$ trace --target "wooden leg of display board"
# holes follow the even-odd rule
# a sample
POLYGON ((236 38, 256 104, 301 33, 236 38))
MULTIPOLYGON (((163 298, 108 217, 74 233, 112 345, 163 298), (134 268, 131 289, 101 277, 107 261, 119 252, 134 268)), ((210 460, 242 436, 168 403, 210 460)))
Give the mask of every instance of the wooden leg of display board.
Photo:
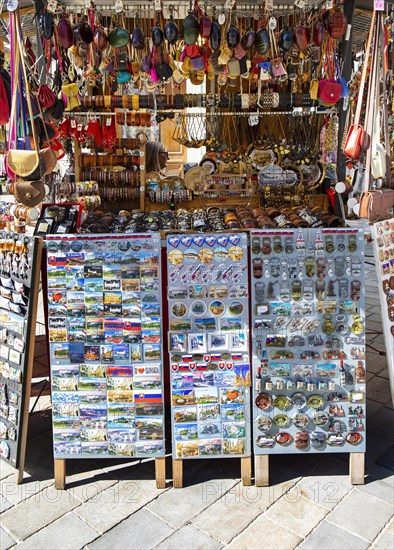
POLYGON ((161 457, 159 458, 155 458, 155 471, 156 487, 159 489, 164 489, 166 486, 166 464, 165 457, 161 457))
POLYGON ((252 458, 250 457, 244 457, 246 458, 241 458, 241 477, 243 486, 250 486, 251 484, 252 472, 252 458))
POLYGON ((38 298, 40 277, 42 250, 42 238, 35 238, 34 243, 34 262, 32 277, 32 284, 30 290, 30 301, 31 313, 28 322, 28 331, 26 337, 26 344, 25 353, 28 358, 25 373, 25 393, 23 403, 23 418, 21 426, 20 441, 20 452, 18 464, 18 469, 16 473, 16 483, 21 484, 23 480, 26 452, 30 405, 31 387, 31 383, 33 371, 35 342, 36 334, 36 325, 38 305, 38 298))
POLYGON ((351 484, 356 485, 363 485, 365 482, 365 453, 350 453, 349 458, 349 466, 350 480, 351 484))
POLYGON ((179 459, 174 459, 172 460, 173 480, 173 487, 176 488, 182 488, 183 486, 183 461, 179 459))
POLYGON ((256 486, 261 487, 265 487, 269 486, 269 455, 255 455, 255 480, 256 486))
POLYGON ((55 488, 59 490, 64 490, 65 488, 66 472, 66 460, 64 459, 55 459, 54 462, 54 472, 55 488))

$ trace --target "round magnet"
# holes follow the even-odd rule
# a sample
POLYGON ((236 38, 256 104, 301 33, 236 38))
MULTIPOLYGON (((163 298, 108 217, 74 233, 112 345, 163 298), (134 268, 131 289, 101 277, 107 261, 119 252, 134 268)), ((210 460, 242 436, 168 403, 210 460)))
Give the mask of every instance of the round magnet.
POLYGON ((259 416, 258 418, 257 416, 256 422, 257 428, 261 431, 265 432, 269 430, 270 429, 272 425, 272 421, 269 417, 265 416, 259 416))
POLYGON ((83 247, 82 242, 78 240, 74 240, 76 241, 72 241, 70 247, 71 245, 71 250, 74 252, 81 252, 81 251, 83 247))
POLYGON ((236 316, 238 316, 242 314, 244 309, 244 306, 241 301, 235 300, 231 302, 228 307, 228 311, 231 315, 236 316))
POLYGON ((240 261, 243 257, 244 253, 242 248, 239 246, 234 246, 229 249, 228 254, 229 258, 234 261, 240 261))
POLYGON ((219 263, 223 263, 226 262, 228 256, 228 252, 226 248, 222 247, 216 247, 214 251, 214 257, 215 261, 219 263))
POLYGON ((276 434, 275 439, 277 443, 283 446, 289 445, 292 440, 292 438, 290 434, 286 432, 278 432, 280 433, 276 434))
POLYGON ((313 433, 312 431, 310 438, 311 444, 314 448, 319 449, 323 448, 325 446, 326 442, 326 435, 324 432, 314 431, 313 433))
POLYGON ((270 395, 268 393, 262 392, 256 397, 255 402, 256 406, 260 409, 262 410, 266 410, 270 408, 272 404, 272 399, 270 395))
POLYGON ((177 265, 183 263, 184 258, 183 253, 179 250, 173 250, 169 252, 168 257, 169 262, 173 265, 177 265))
POLYGON ((326 441, 329 446, 341 446, 344 444, 345 440, 344 436, 340 433, 339 432, 337 433, 333 433, 328 435, 326 441))
POLYGON ((275 443, 275 441, 273 437, 269 434, 263 433, 265 434, 259 435, 256 439, 256 445, 261 448, 272 448, 275 443))
POLYGON ((216 316, 220 316, 224 314, 225 310, 225 305, 222 301, 218 300, 214 300, 210 305, 209 308, 212 314, 216 316))
POLYGON ((197 250, 193 249, 190 249, 183 252, 183 254, 185 263, 195 263, 198 259, 198 254, 197 250))
POLYGON ((275 426, 282 428, 284 428, 290 425, 290 418, 285 414, 279 414, 275 416, 274 417, 272 421, 275 426))
POLYGON ((171 361, 176 363, 181 361, 182 360, 182 356, 177 354, 175 354, 171 356, 171 361))
POLYGON ((123 239, 118 243, 118 247, 120 251, 124 252, 128 251, 130 247, 130 243, 128 240, 124 239, 123 239))
POLYGON ((58 251, 59 247, 58 242, 56 241, 48 240, 46 245, 48 252, 49 252, 53 253, 58 251))
POLYGON ((191 303, 190 309, 192 314, 198 317, 204 315, 206 312, 207 308, 206 303, 200 300, 197 300, 191 303))
POLYGON ((305 396, 303 393, 299 392, 296 393, 291 396, 291 398, 292 404, 298 409, 300 410, 305 406, 307 401, 305 396))
POLYGON ((300 449, 304 449, 308 447, 309 445, 309 437, 308 433, 304 431, 299 431, 301 432, 296 432, 294 439, 296 448, 300 449))
POLYGON ((308 425, 309 421, 309 420, 308 416, 302 413, 298 413, 294 416, 293 420, 293 424, 298 428, 304 428, 308 425))
POLYGON ((314 414, 312 419, 315 425, 318 426, 323 426, 327 424, 329 420, 329 417, 325 411, 316 411, 314 414))
POLYGON ((312 395, 308 398, 307 403, 310 408, 317 409, 321 408, 324 404, 324 400, 321 396, 317 395, 312 395))
POLYGON ((213 251, 208 249, 206 249, 204 248, 198 252, 198 257, 201 263, 203 264, 207 264, 212 262, 214 258, 213 251))
POLYGON ((291 402, 287 397, 283 395, 280 395, 275 398, 273 402, 274 406, 280 410, 286 410, 291 407, 292 403, 291 402))
POLYGON ((182 318, 186 315, 187 309, 187 307, 185 303, 181 302, 175 302, 171 307, 172 314, 176 317, 178 318, 182 318))
POLYGON ((361 434, 357 432, 349 432, 346 436, 346 441, 351 444, 354 445, 361 443, 362 439, 363 439, 361 434))

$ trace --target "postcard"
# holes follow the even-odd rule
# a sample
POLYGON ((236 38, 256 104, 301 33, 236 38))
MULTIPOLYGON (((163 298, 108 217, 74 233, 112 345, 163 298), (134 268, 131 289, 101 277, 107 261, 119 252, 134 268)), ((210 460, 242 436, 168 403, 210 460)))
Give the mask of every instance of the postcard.
POLYGON ((246 450, 246 443, 245 439, 224 439, 223 442, 223 454, 226 455, 240 455, 245 454, 246 450))
POLYGON ((74 391, 78 390, 78 377, 59 377, 52 374, 52 389, 62 391, 74 391))
POLYGON ((141 416, 159 416, 163 415, 164 411, 163 403, 146 403, 142 402, 140 403, 136 403, 135 411, 136 415, 141 416))
POLYGON ((174 434, 176 441, 198 440, 198 424, 174 424, 174 434))
POLYGON ((336 365, 334 364, 319 364, 315 366, 315 373, 316 377, 323 378, 332 378, 336 377, 336 365))
POLYGON ((68 442, 72 442, 79 441, 80 435, 80 430, 78 429, 54 429, 53 432, 53 438, 55 442, 61 442, 59 441, 68 442))
POLYGON ((135 454, 135 448, 134 444, 126 443, 119 443, 109 442, 108 447, 108 451, 110 455, 124 456, 127 457, 134 456, 135 454))
MULTIPOLYGON (((129 345, 127 344, 117 344, 113 346, 113 353, 114 361, 129 361, 130 357, 130 352, 129 345)), ((121 332, 122 336, 122 340, 123 339, 123 335, 121 332)))
POLYGON ((82 442, 81 444, 82 450, 82 454, 93 455, 108 455, 109 449, 108 450, 109 445, 108 442, 104 442, 101 441, 97 442, 82 442))
POLYGON ((222 405, 231 404, 244 404, 244 394, 245 390, 240 387, 229 387, 227 388, 223 388, 220 390, 221 402, 222 405))
POLYGON ((113 376, 118 377, 124 376, 129 377, 133 376, 133 367, 131 366, 116 365, 116 366, 111 365, 110 367, 108 364, 107 369, 107 376, 109 377, 113 376))
POLYGON ((162 384, 161 375, 152 375, 150 376, 146 376, 142 377, 136 376, 134 378, 134 390, 148 390, 161 389, 162 384))
POLYGON ((168 293, 168 298, 171 300, 175 300, 184 299, 188 298, 188 291, 187 287, 180 287, 176 288, 169 288, 168 293))
POLYGON ((143 347, 143 352, 144 360, 147 361, 155 361, 160 360, 161 356, 161 344, 144 344, 143 347))
POLYGON ((200 456, 213 456, 222 454, 222 439, 207 439, 198 442, 200 456))
POLYGON ((214 372, 214 385, 217 387, 222 387, 227 388, 231 387, 235 385, 235 376, 233 371, 220 370, 214 372))
POLYGON ((196 403, 195 394, 194 390, 192 388, 189 388, 185 389, 173 390, 172 393, 172 402, 174 406, 179 405, 191 405, 196 403))
POLYGON ((197 421, 197 406, 174 406, 173 410, 174 420, 175 423, 188 423, 197 421))
POLYGON ((164 454, 165 450, 164 441, 152 441, 148 442, 140 442, 142 443, 137 442, 136 447, 136 454, 144 456, 147 455, 157 455, 164 454))
MULTIPOLYGON (((214 377, 214 372, 205 370, 203 371, 198 371, 193 373, 192 376, 192 380, 194 388, 196 388, 208 386, 213 386, 215 382, 214 377)), ((173 375, 173 379, 174 381, 174 377, 173 375)))
POLYGON ((93 391, 105 391, 107 387, 107 380, 104 378, 88 378, 80 377, 79 380, 78 390, 93 391))
POLYGON ((199 422, 214 421, 220 421, 220 405, 211 404, 209 405, 197 405, 198 420, 199 422))
POLYGON ((150 429, 155 430, 159 429, 162 430, 164 425, 164 421, 163 418, 157 418, 137 417, 139 418, 135 418, 136 428, 141 429, 150 429))
POLYGON ((134 443, 136 440, 136 433, 137 433, 135 429, 124 429, 122 428, 114 429, 110 428, 112 429, 108 429, 108 441, 116 443, 134 443))
POLYGON ((108 438, 108 434, 106 429, 94 429, 82 427, 80 433, 81 441, 107 441, 108 438))
POLYGON ((200 439, 209 439, 213 437, 222 437, 222 431, 221 422, 204 422, 198 424, 198 435, 200 439))
POLYGON ((55 456, 80 454, 82 452, 81 443, 78 441, 69 442, 59 441, 55 441, 54 444, 54 452, 55 456))
MULTIPOLYGON (((100 361, 100 346, 92 345, 85 345, 84 348, 84 353, 82 357, 78 362, 83 363, 83 362, 87 362, 100 361)), ((78 345, 80 344, 76 344, 74 345, 78 345)), ((70 348, 70 352, 71 354, 71 350, 70 348)), ((71 343, 70 346, 72 345, 71 343)))
POLYGON ((69 359, 69 344, 63 343, 56 343, 51 346, 53 357, 56 359, 69 359))
POLYGON ((140 287, 140 280, 137 278, 133 278, 127 279, 123 278, 121 283, 121 287, 123 292, 140 292, 141 288, 140 287))
POLYGON ((222 422, 245 421, 245 409, 243 404, 230 404, 226 405, 222 405, 222 422))
POLYGON ((196 330, 201 331, 215 331, 217 327, 216 326, 216 319, 212 317, 213 318, 195 318, 194 321, 194 325, 196 330))
POLYGON ((197 404, 205 404, 218 403, 219 401, 218 391, 216 387, 199 387, 194 389, 195 400, 197 404))
POLYGON ((243 323, 242 318, 222 318, 220 319, 219 320, 219 329, 223 331, 236 331, 241 332, 243 328, 243 323))
POLYGON ((113 377, 115 376, 107 378, 107 385, 108 389, 113 390, 132 390, 133 388, 133 378, 131 377, 113 377))
POLYGON ((185 441, 179 442, 179 440, 176 444, 176 456, 179 458, 185 458, 199 455, 199 448, 198 441, 185 441))

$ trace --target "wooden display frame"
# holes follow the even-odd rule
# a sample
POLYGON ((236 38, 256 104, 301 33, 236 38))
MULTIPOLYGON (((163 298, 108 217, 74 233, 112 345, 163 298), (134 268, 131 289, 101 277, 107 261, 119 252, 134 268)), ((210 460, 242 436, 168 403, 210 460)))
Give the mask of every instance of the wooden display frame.
MULTIPOLYGON (((57 490, 66 490, 66 459, 54 459, 54 485, 57 490)), ((154 459, 155 463, 155 471, 156 489, 162 489, 166 488, 166 466, 165 457, 159 457, 154 459)))
MULTIPOLYGON (((241 475, 240 475, 243 486, 252 486, 252 456, 247 457, 240 457, 240 463, 241 475)), ((183 488, 183 459, 178 459, 172 458, 173 484, 173 488, 183 488)))

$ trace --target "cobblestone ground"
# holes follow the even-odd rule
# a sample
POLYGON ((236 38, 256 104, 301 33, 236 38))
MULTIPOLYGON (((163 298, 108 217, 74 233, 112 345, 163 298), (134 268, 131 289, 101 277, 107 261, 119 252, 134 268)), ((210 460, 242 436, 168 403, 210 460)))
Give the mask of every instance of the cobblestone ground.
MULTIPOLYGON (((380 354, 384 347, 374 265, 368 265, 366 293, 368 344, 366 481, 364 486, 353 486, 349 483, 347 454, 341 454, 273 457, 270 461, 271 486, 267 488, 243 487, 240 482, 240 468, 238 459, 184 462, 184 489, 173 489, 169 478, 166 489, 159 490, 155 488, 153 460, 141 462, 77 460, 67 462, 67 490, 61 491, 54 490, 49 389, 45 388, 38 404, 39 411, 30 419, 25 484, 15 486, 13 471, 7 464, 0 462, 0 548, 69 549, 214 549, 221 548, 244 549, 394 549, 394 415, 385 356, 380 354)), ((38 383, 47 373, 45 339, 38 334, 34 377, 38 383)), ((37 332, 43 329, 43 318, 41 313, 37 332)), ((38 394, 41 384, 34 385, 34 394, 38 394)), ((171 471, 168 457, 167 477, 171 471)))

